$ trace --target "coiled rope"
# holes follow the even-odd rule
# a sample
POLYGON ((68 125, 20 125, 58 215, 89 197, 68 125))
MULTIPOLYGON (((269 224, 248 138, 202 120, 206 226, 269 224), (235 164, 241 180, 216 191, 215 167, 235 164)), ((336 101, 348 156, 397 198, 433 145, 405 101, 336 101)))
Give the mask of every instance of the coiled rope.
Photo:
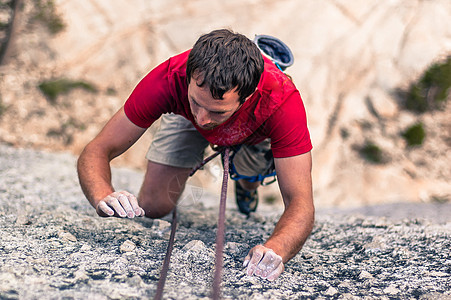
MULTIPOLYGON (((216 152, 205 159, 197 166, 193 169, 189 175, 190 176, 194 175, 195 172, 219 154, 223 154, 224 162, 223 160, 224 166, 223 180, 221 192, 216 240, 215 270, 213 280, 213 284, 212 299, 220 299, 221 295, 220 287, 222 274, 224 241, 225 237, 225 216, 226 202, 229 168, 229 160, 230 148, 226 147, 224 148, 219 148, 216 152)), ((171 231, 167 249, 159 279, 156 292, 154 299, 158 300, 162 299, 163 291, 169 267, 170 259, 172 252, 177 224, 177 213, 176 206, 173 210, 172 218, 171 231)))

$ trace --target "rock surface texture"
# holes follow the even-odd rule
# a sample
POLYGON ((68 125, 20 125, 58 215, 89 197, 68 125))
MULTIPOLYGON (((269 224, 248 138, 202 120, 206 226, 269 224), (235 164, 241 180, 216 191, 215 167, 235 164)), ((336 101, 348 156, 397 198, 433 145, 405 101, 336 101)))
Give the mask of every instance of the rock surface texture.
MULTIPOLYGON (((256 34, 269 34, 284 40, 294 52, 295 64, 287 70, 300 90, 306 106, 313 144, 315 197, 321 206, 340 206, 450 198, 451 124, 451 104, 439 111, 416 115, 403 111, 398 91, 404 91, 433 62, 440 60, 451 53, 451 2, 447 0, 401 0, 381 1, 307 0, 256 1, 252 0, 214 1, 194 0, 190 1, 162 0, 151 1, 87 0, 43 1, 20 1, 12 39, 0 70, 0 140, 13 145, 79 152, 100 129, 108 118, 122 105, 139 79, 160 62, 191 47, 200 34, 222 27, 229 27, 252 38, 256 34), (63 78, 90 83, 96 87, 96 95, 78 88, 51 101, 40 92, 38 85, 44 81, 63 78), (55 14, 66 25, 60 33, 51 34, 45 21, 38 17, 41 12, 35 3, 54 2, 55 14), (400 133, 416 122, 423 122, 427 133, 422 147, 407 147, 400 133), (362 159, 357 150, 370 141, 382 150, 385 164, 371 164, 362 159)), ((141 167, 145 164, 144 155, 152 133, 151 129, 139 144, 121 158, 122 163, 141 167)), ((0 2, 0 21, 6 25, 10 20, 5 0, 0 2)))
MULTIPOLYGON (((99 218, 80 191, 75 174, 75 158, 69 154, 59 154, 17 149, 0 144, 0 299, 147 299, 153 297, 166 248, 170 229, 170 220, 99 218)), ((255 277, 246 276, 242 268, 243 258, 251 247, 262 242, 269 236, 278 218, 276 214, 255 215, 247 219, 238 213, 230 198, 228 203, 222 291, 225 299, 451 299, 451 204, 417 204, 396 214, 390 213, 390 209, 364 209, 350 212, 331 210, 318 213, 315 227, 303 250, 286 265, 286 270, 279 279, 272 283, 255 277)), ((214 246, 217 214, 217 207, 206 208, 199 202, 194 205, 185 205, 179 209, 180 220, 164 295, 165 299, 200 299, 210 297, 214 264, 214 246)), ((127 169, 114 169, 117 187, 136 191, 143 174, 127 169)))

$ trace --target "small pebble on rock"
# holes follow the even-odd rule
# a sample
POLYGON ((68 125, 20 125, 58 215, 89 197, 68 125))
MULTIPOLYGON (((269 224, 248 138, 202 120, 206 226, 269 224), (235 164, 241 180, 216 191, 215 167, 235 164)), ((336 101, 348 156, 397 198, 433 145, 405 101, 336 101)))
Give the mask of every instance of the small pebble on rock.
POLYGON ((202 241, 198 240, 193 240, 189 242, 182 248, 182 251, 190 251, 199 252, 205 249, 206 247, 206 246, 202 241))
POLYGON ((130 240, 126 240, 120 247, 120 251, 123 252, 130 252, 135 250, 136 249, 136 245, 131 241, 130 240))
POLYGON ((89 245, 88 244, 84 244, 80 249, 81 252, 85 252, 91 250, 92 247, 89 245))
POLYGON ((338 290, 337 289, 333 287, 330 287, 326 290, 325 295, 329 296, 333 296, 338 293, 338 290))
POLYGON ((397 289, 395 285, 390 285, 390 286, 384 289, 383 292, 386 294, 395 295, 399 293, 400 292, 398 288, 397 289))
POLYGON ((60 231, 58 234, 60 238, 64 241, 77 242, 77 238, 72 234, 68 232, 64 231, 60 231))
POLYGON ((17 216, 16 223, 18 225, 31 225, 31 223, 32 223, 30 219, 27 215, 21 214, 17 216))
POLYGON ((364 279, 372 279, 374 278, 372 274, 364 270, 360 273, 359 278, 364 279))

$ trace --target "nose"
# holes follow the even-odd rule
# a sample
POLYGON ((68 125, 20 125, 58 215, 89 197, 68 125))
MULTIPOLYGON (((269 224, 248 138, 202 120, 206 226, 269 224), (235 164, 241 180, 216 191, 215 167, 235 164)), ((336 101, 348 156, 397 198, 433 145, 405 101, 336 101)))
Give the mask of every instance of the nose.
POLYGON ((205 126, 211 123, 212 120, 211 119, 209 116, 209 114, 206 110, 201 108, 202 109, 199 109, 196 119, 197 119, 197 123, 201 126, 205 126))

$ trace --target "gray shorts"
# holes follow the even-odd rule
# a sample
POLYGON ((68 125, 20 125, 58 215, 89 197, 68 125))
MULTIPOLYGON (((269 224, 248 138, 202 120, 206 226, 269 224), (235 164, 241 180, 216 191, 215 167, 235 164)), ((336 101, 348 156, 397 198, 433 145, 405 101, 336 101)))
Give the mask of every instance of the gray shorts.
MULTIPOLYGON (((204 156, 204 152, 209 143, 195 128, 190 121, 179 115, 173 114, 164 114, 160 121, 160 127, 155 134, 152 142, 146 156, 148 160, 158 163, 175 167, 186 168, 193 168, 203 161, 204 156)), ((235 156, 232 152, 233 162, 238 174, 246 176, 253 176, 269 174, 274 171, 274 163, 269 140, 268 139, 256 145, 243 145, 236 151, 235 156)))

